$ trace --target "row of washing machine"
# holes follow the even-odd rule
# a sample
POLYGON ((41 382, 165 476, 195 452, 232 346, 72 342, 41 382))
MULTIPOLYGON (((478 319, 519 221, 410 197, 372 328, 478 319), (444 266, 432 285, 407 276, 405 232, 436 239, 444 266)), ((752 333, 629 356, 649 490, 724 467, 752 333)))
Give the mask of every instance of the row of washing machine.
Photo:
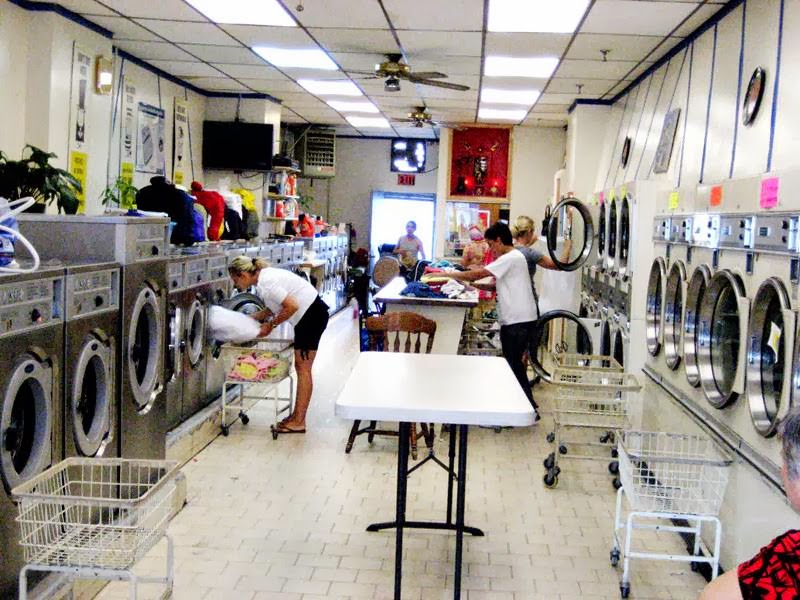
POLYGON ((325 302, 335 311, 343 307, 347 301, 346 287, 348 278, 349 239, 347 235, 342 235, 313 238, 304 238, 306 248, 316 260, 324 260, 323 279, 319 286, 320 294, 325 302))

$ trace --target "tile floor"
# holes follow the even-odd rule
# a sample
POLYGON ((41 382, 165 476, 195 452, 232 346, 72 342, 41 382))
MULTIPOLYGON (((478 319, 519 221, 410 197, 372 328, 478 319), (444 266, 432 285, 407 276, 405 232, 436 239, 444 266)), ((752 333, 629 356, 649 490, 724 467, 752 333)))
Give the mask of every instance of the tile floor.
MULTIPOLYGON (((343 451, 350 424, 333 416, 333 404, 357 355, 357 324, 345 310, 330 323, 315 368, 316 385, 307 435, 270 438, 266 416, 254 415, 249 426, 234 425, 229 438, 220 437, 183 468, 189 483, 188 504, 168 528, 176 543, 175 599, 248 600, 393 599, 394 534, 364 532, 365 525, 394 516, 396 440, 379 437, 371 447, 360 437, 349 457, 343 451)), ((506 430, 498 434, 486 429, 471 429, 467 521, 486 530, 486 538, 465 538, 464 597, 470 600, 550 600, 619 598, 618 580, 621 572, 608 564, 615 497, 605 463, 566 463, 557 489, 549 490, 542 485, 542 458, 551 450, 544 437, 550 428, 546 390, 536 388, 544 409, 542 423, 533 429, 506 430)), ((411 532, 405 536, 404 600, 452 599, 452 558, 455 540, 450 534, 411 532)), ((681 562, 633 562, 631 598, 695 599, 706 582, 681 562)), ((442 518, 447 481, 444 472, 429 464, 409 480, 409 515, 418 518, 442 518)), ((642 545, 649 550, 682 552, 680 540, 672 533, 642 535, 642 545)), ((136 569, 154 574, 164 568, 164 545, 162 541, 136 569)), ((100 599, 115 600, 129 597, 120 583, 105 589, 100 599)), ((149 599, 161 595, 156 586, 143 586, 138 597, 149 599)), ((446 439, 437 441, 439 453, 446 454, 446 439)))

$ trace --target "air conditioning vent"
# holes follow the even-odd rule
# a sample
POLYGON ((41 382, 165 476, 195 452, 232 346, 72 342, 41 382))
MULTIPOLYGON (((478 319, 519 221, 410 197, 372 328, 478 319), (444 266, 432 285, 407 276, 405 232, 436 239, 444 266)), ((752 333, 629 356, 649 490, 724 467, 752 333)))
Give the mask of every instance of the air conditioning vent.
POLYGON ((303 139, 303 149, 301 161, 303 176, 308 177, 314 177, 319 178, 335 176, 335 132, 331 130, 315 130, 311 129, 303 139))

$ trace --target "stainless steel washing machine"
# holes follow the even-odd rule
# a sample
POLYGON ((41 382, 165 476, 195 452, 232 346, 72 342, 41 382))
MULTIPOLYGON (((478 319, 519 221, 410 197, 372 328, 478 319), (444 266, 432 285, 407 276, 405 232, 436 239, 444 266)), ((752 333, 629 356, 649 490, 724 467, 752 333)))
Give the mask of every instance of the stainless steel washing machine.
POLYGON ((0 479, 2 486, 0 493, 0 598, 16 598, 18 573, 23 564, 23 554, 20 546, 16 506, 10 499, 11 489, 41 473, 59 459, 62 453, 61 373, 63 356, 64 324, 64 267, 43 267, 33 274, 0 274, 0 357, 3 367, 0 371, 0 479))
POLYGON ((184 303, 186 257, 180 249, 173 247, 171 256, 167 264, 168 280, 167 307, 165 339, 166 343, 165 352, 165 393, 167 430, 175 429, 182 421, 181 415, 183 400, 183 390, 184 380, 182 374, 183 357, 185 342, 183 334, 185 309, 184 303))
MULTIPOLYGON (((232 248, 223 253, 208 256, 209 283, 208 290, 208 306, 218 305, 222 306, 231 297, 232 285, 228 273, 227 266, 228 262, 237 256, 243 255, 241 249, 232 248)), ((215 340, 207 336, 204 352, 205 362, 205 405, 215 400, 221 395, 226 373, 215 340)))
POLYGON ((119 435, 117 383, 118 339, 120 296, 120 266, 115 263, 92 263, 80 265, 67 265, 65 281, 65 314, 63 386, 63 457, 117 457, 119 452, 119 435))
MULTIPOLYGON (((185 278, 186 286, 183 297, 183 304, 185 311, 183 317, 183 348, 182 374, 183 382, 181 419, 186 420, 207 405, 206 381, 207 325, 207 310, 212 298, 209 269, 209 256, 203 255, 190 258, 186 263, 185 278)), ((217 259, 225 259, 221 254, 217 259)))

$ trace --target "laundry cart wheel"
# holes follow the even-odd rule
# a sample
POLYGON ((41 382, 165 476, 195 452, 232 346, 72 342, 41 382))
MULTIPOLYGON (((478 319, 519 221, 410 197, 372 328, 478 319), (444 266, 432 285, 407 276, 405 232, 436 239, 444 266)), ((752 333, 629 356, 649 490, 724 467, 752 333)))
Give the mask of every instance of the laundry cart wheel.
POLYGON ((567 446, 563 444, 562 443, 559 447, 559 453, 562 455, 566 455, 568 452, 567 446))
POLYGON ((554 453, 550 453, 543 461, 543 465, 546 469, 550 469, 554 466, 555 462, 555 455, 554 453))
POLYGON ((620 549, 614 547, 610 552, 610 562, 613 567, 617 566, 621 557, 620 549))
POLYGON ((624 599, 628 598, 630 594, 631 588, 630 584, 621 584, 620 587, 620 594, 623 599, 624 599))
POLYGON ((277 440, 279 435, 279 433, 277 429, 273 426, 272 428, 271 426, 271 432, 273 440, 277 440))
POLYGON ((221 426, 221 431, 224 437, 225 435, 225 437, 229 436, 230 430, 229 426, 224 424, 222 425, 221 426))
POLYGON ((543 482, 546 487, 550 489, 556 488, 558 484, 558 477, 553 470, 549 470, 545 474, 543 478, 543 482))
POLYGON ((618 476, 612 480, 612 485, 615 490, 619 490, 619 488, 623 486, 622 485, 620 480, 618 476))
POLYGON ((617 461, 613 461, 609 463, 608 467, 609 473, 615 475, 619 473, 619 462, 617 461))
POLYGON ((548 443, 553 443, 555 440, 555 433, 553 432, 551 432, 547 434, 546 439, 548 443))
POLYGON ((242 411, 239 414, 240 419, 243 425, 247 425, 249 423, 250 419, 248 415, 242 411))

